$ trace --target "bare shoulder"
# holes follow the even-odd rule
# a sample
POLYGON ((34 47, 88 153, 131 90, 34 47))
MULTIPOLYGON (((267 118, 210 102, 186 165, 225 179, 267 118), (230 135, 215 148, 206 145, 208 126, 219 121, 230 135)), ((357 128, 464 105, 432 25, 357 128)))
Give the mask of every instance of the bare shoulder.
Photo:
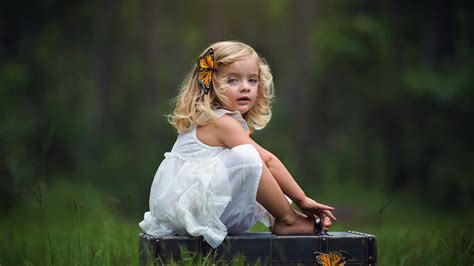
POLYGON ((198 127, 197 134, 198 139, 208 145, 215 146, 220 146, 232 148, 238 145, 245 144, 250 144, 254 146, 265 163, 269 162, 273 155, 267 151, 255 142, 250 138, 250 131, 246 132, 242 126, 239 121, 229 115, 223 115, 207 125, 198 127))
POLYGON ((216 119, 215 122, 216 129, 222 131, 243 131, 242 125, 241 125, 239 121, 229 115, 226 114, 216 119))
POLYGON ((196 133, 197 138, 202 142, 207 145, 212 146, 227 146, 224 140, 227 136, 243 133, 245 134, 244 130, 238 121, 232 117, 228 115, 224 115, 211 122, 202 126, 198 126, 196 133))
POLYGON ((232 148, 238 145, 245 144, 251 144, 252 142, 249 136, 249 132, 247 132, 239 121, 229 115, 224 115, 216 120, 217 136, 220 142, 222 142, 224 146, 232 148))

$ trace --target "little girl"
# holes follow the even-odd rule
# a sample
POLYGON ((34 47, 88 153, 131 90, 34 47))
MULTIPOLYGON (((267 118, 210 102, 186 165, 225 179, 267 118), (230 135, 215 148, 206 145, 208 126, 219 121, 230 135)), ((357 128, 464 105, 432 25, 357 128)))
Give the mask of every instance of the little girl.
POLYGON ((252 131, 264 128, 271 118, 270 102, 273 96, 273 79, 268 65, 251 47, 240 42, 228 41, 213 44, 202 53, 194 67, 185 80, 177 97, 174 111, 169 117, 169 121, 177 130, 179 134, 171 152, 165 153, 165 158, 157 170, 151 189, 149 203, 150 211, 144 214, 144 220, 138 224, 145 233, 156 236, 163 235, 181 235, 202 236, 208 244, 215 248, 222 242, 227 234, 238 234, 246 231, 258 220, 270 227, 271 232, 278 235, 315 234, 315 217, 321 218, 323 229, 327 230, 335 218, 331 212, 333 208, 319 203, 307 197, 288 171, 277 157, 257 144, 250 136, 252 131), (301 211, 297 211, 290 206, 289 199, 295 202, 301 211))

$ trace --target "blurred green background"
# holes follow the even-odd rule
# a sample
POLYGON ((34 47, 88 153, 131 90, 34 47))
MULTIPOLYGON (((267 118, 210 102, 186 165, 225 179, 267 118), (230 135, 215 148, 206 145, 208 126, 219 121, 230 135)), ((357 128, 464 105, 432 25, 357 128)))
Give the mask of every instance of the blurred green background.
MULTIPOLYGON (((167 123, 165 115, 172 111, 171 101, 184 77, 202 50, 211 43, 223 40, 239 40, 251 45, 268 61, 273 71, 276 93, 273 118, 267 128, 255 134, 255 139, 279 157, 308 194, 317 200, 334 206, 338 220, 332 230, 356 230, 378 235, 380 265, 472 265, 474 261, 474 124, 474 31, 473 4, 467 1, 321 1, 257 0, 159 1, 153 0, 85 1, 65 1, 50 0, 37 2, 2 1, 0 7, 0 265, 133 265, 137 263, 138 225, 148 207, 148 195, 153 176, 166 151, 170 150, 176 138, 175 130, 167 123)), ((252 230, 265 230, 259 225, 252 230)))

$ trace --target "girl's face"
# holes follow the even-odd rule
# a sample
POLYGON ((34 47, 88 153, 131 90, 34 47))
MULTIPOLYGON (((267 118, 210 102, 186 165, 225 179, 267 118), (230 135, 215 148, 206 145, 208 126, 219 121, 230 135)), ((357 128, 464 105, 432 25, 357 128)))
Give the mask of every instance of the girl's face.
POLYGON ((231 111, 238 111, 242 114, 244 114, 250 110, 254 105, 257 97, 259 78, 259 69, 257 59, 249 56, 243 59, 227 65, 221 65, 219 68, 219 75, 227 87, 223 94, 227 97, 227 103, 224 103, 224 107, 231 111))

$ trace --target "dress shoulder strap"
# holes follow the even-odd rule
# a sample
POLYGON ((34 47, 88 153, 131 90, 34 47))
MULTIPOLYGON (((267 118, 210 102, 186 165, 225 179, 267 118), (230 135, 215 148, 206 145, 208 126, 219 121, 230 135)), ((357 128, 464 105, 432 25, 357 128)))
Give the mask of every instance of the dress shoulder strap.
POLYGON ((235 119, 240 122, 245 131, 248 131, 249 129, 248 125, 243 117, 239 111, 230 111, 226 109, 215 109, 214 112, 215 117, 217 118, 221 117, 226 114, 230 115, 231 116, 235 119))

